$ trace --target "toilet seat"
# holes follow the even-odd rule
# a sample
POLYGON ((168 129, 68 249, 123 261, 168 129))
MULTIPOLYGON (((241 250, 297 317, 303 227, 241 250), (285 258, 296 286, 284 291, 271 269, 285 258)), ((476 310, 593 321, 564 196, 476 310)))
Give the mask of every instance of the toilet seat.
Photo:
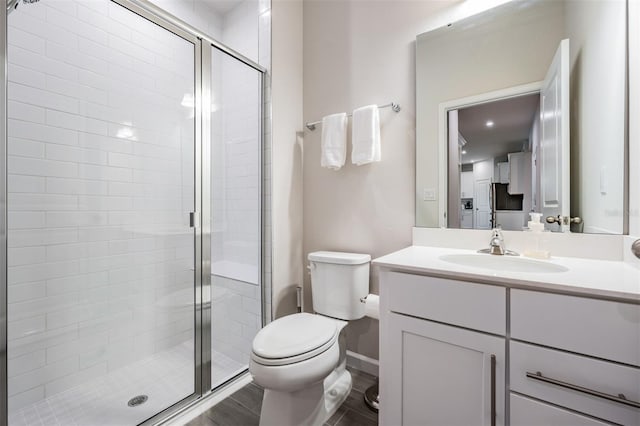
POLYGON ((300 362, 317 356, 335 345, 340 331, 337 322, 331 318, 305 313, 300 313, 283 317, 272 322, 259 331, 254 339, 251 358, 255 363, 267 366, 281 366, 300 362))

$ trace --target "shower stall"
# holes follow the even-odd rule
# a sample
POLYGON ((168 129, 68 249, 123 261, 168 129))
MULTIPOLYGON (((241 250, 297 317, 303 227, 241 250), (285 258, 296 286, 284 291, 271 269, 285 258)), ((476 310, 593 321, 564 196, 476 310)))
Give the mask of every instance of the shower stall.
POLYGON ((153 424, 196 402, 247 371, 252 338, 267 320, 269 286, 264 217, 269 205, 264 187, 268 164, 265 130, 267 81, 266 69, 144 0, 25 0, 11 3, 1 14, 5 62, 0 172, 2 240, 0 244, 1 382, 2 425, 118 425, 153 424))

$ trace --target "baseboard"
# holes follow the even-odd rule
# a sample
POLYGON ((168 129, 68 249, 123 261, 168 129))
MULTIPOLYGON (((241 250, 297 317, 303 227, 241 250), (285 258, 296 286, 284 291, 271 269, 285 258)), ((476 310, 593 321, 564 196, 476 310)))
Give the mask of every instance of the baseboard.
POLYGON ((347 366, 367 373, 373 375, 377 377, 379 373, 379 361, 375 359, 356 353, 351 351, 347 351, 347 366))

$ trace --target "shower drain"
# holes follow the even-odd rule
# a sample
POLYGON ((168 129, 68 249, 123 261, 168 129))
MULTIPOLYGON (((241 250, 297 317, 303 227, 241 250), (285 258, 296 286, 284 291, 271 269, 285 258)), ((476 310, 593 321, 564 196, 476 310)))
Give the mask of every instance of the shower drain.
POLYGON ((148 396, 146 395, 139 395, 132 398, 128 401, 128 406, 130 407, 134 407, 143 404, 148 400, 148 396))

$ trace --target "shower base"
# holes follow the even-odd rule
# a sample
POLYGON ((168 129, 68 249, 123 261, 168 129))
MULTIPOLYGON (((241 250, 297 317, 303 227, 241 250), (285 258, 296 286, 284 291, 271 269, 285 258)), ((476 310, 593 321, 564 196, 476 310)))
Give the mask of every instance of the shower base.
MULTIPOLYGON (((193 393, 194 388, 193 347, 192 342, 187 342, 119 369, 106 375, 49 397, 10 413, 8 421, 10 426, 122 426, 138 424, 193 393), (145 394, 149 398, 143 403, 132 407, 128 406, 129 399, 145 394)), ((218 352, 212 351, 212 372, 216 382, 214 386, 227 380, 242 371, 247 367, 218 352)))

